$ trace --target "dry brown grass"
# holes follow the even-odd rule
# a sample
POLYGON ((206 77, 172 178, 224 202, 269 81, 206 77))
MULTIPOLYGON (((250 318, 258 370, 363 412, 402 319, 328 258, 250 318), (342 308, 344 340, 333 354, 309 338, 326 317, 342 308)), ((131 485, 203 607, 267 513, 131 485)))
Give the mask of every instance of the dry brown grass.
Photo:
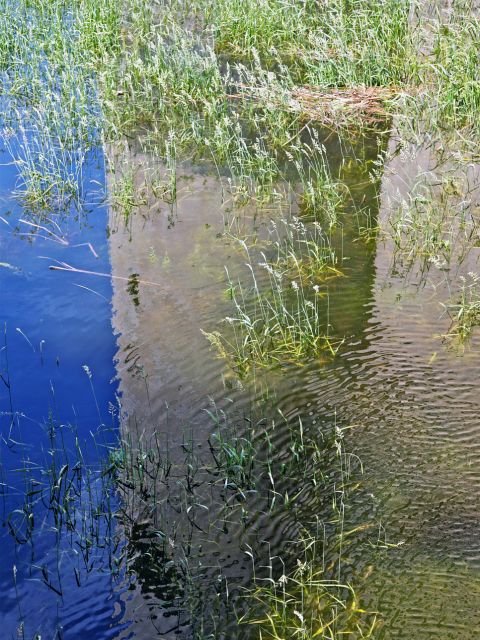
POLYGON ((388 118, 391 112, 387 104, 400 94, 399 89, 394 87, 364 87, 360 86, 349 88, 328 88, 312 86, 301 86, 280 94, 265 87, 253 87, 238 83, 239 93, 230 95, 234 99, 250 99, 263 104, 269 104, 296 113, 302 120, 334 126, 340 124, 375 124, 388 118))

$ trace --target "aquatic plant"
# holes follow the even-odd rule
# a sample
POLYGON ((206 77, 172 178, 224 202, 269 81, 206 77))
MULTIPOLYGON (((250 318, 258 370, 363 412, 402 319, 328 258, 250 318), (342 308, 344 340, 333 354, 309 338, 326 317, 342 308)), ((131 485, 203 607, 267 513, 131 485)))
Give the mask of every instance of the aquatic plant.
POLYGON ((141 193, 142 189, 135 184, 135 175, 131 169, 121 176, 115 176, 110 185, 110 197, 111 205, 115 211, 119 212, 124 220, 127 227, 136 208, 146 204, 145 195, 141 193))
POLYGON ((338 350, 339 342, 330 338, 328 331, 328 322, 321 315, 319 301, 320 292, 314 284, 309 296, 301 281, 292 280, 290 284, 283 283, 284 275, 279 271, 275 271, 265 260, 257 266, 267 274, 268 290, 263 292, 259 287, 257 278, 258 272, 249 264, 253 286, 249 289, 244 289, 241 283, 234 283, 227 274, 229 290, 233 292, 232 297, 234 315, 226 317, 224 321, 231 329, 233 335, 216 331, 203 333, 220 355, 229 359, 239 373, 244 374, 255 364, 266 366, 288 361, 299 362, 308 357, 331 356, 338 350))
POLYGON ((85 191, 88 186, 82 177, 87 158, 81 146, 76 152, 71 152, 60 145, 57 139, 46 136, 40 136, 38 127, 41 127, 42 116, 39 112, 38 121, 31 129, 27 129, 19 122, 17 132, 4 130, 3 143, 18 170, 18 182, 15 194, 23 204, 26 210, 43 217, 50 213, 67 213, 80 210, 86 196, 85 191))
POLYGON ((240 622, 257 628, 259 640, 283 640, 287 638, 306 640, 335 640, 346 635, 353 635, 357 638, 373 638, 377 626, 377 615, 362 608, 358 596, 351 585, 327 578, 323 558, 323 541, 317 537, 309 535, 307 531, 302 539, 294 541, 293 546, 298 555, 295 568, 287 574, 283 573, 277 580, 271 575, 263 580, 259 578, 256 587, 249 589, 244 596, 248 601, 248 612, 241 617, 240 622))
POLYGON ((245 436, 237 434, 236 430, 231 428, 225 414, 221 413, 208 411, 213 423, 216 427, 209 439, 210 449, 218 470, 225 478, 226 487, 235 489, 242 492, 255 489, 256 480, 254 472, 256 451, 252 437, 252 431, 245 436))
POLYGON ((477 273, 470 272, 467 277, 463 276, 460 277, 460 287, 459 298, 457 302, 452 302, 445 306, 446 310, 452 321, 452 323, 446 335, 446 339, 450 341, 454 341, 461 346, 465 344, 471 336, 474 328, 480 325, 480 279, 477 273))
POLYGON ((269 229, 269 241, 276 250, 276 254, 269 253, 268 264, 290 282, 297 280, 307 287, 314 287, 314 291, 319 295, 320 291, 319 285, 324 283, 330 279, 342 275, 339 265, 341 259, 337 257, 329 236, 323 229, 320 223, 316 221, 307 226, 300 217, 293 216, 289 219, 285 218, 271 221, 269 229))
POLYGON ((299 208, 300 214, 308 219, 316 220, 326 227, 333 228, 337 223, 339 214, 344 207, 347 191, 346 185, 339 180, 333 180, 325 147, 321 140, 317 129, 308 130, 310 135, 310 142, 292 145, 291 151, 287 152, 287 156, 294 166, 297 172, 301 186, 299 197, 299 208))
POLYGON ((320 227, 315 225, 312 234, 301 221, 295 218, 289 222, 272 223, 273 244, 275 252, 271 258, 261 251, 257 264, 253 260, 244 240, 239 241, 248 259, 246 265, 251 278, 252 286, 248 288, 241 280, 233 281, 227 271, 227 289, 232 302, 234 314, 225 318, 224 322, 228 328, 224 331, 202 332, 221 357, 227 358, 242 376, 254 365, 267 366, 288 362, 302 362, 311 357, 335 356, 342 340, 330 338, 327 310, 320 303, 325 296, 328 304, 328 291, 321 289, 320 284, 340 274, 337 268, 335 255, 320 227))
MULTIPOLYGON (((109 571, 116 580, 128 575, 141 584, 146 580, 151 598, 148 606, 153 616, 160 608, 178 618, 178 628, 198 639, 218 628, 225 628, 229 616, 235 621, 235 610, 240 617, 239 634, 247 623, 262 630, 259 637, 269 637, 268 624, 252 616, 261 613, 267 621, 274 619, 278 631, 298 619, 295 610, 303 616, 305 628, 315 629, 320 618, 330 621, 329 632, 349 624, 352 629, 360 628, 362 611, 352 601, 353 590, 332 576, 327 580, 324 560, 330 543, 326 531, 331 528, 335 550, 341 548, 344 502, 351 482, 351 466, 343 446, 341 430, 307 431, 301 420, 289 422, 281 413, 277 421, 251 416, 230 416, 211 403, 207 413, 212 423, 209 457, 200 459, 199 448, 187 431, 182 443, 170 444, 167 435, 154 431, 148 436, 131 422, 127 436, 119 441, 117 429, 102 427, 93 437, 98 456, 97 463, 88 462, 89 442, 81 443, 74 428, 50 422, 45 432, 48 442, 46 466, 24 459, 25 505, 9 515, 7 525, 17 544, 35 546, 39 536, 51 535, 53 554, 37 571, 46 586, 60 597, 68 571, 73 571, 78 588, 94 570, 109 571), (305 528, 303 537, 285 548, 285 560, 290 567, 292 557, 302 553, 302 567, 285 568, 276 578, 272 568, 267 584, 255 569, 253 586, 248 591, 226 578, 222 566, 209 568, 203 561, 208 539, 216 550, 218 536, 234 527, 243 527, 248 535, 250 514, 263 507, 270 513, 290 511, 301 521, 305 502, 316 505, 317 518, 325 510, 325 523, 319 523, 318 531, 305 528), (276 448, 276 422, 289 424, 290 442, 285 449, 276 448), (208 594, 215 594, 215 608, 208 604, 208 594), (287 599, 281 605, 277 585, 287 599), (293 480, 299 491, 291 492, 293 480)), ((251 548, 255 557, 261 550, 251 548)))

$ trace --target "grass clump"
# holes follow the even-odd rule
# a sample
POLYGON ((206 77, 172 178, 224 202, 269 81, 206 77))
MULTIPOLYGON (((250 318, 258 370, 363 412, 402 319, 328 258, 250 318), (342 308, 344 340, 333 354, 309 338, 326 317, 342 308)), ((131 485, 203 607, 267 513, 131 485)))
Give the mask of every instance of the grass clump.
POLYGON ((220 356, 226 358, 242 377, 254 366, 273 366, 288 362, 300 364, 311 358, 333 357, 337 352, 342 340, 334 339, 329 335, 328 300, 328 280, 342 275, 336 253, 331 243, 329 234, 325 232, 319 222, 308 225, 296 216, 271 220, 265 247, 254 255, 245 240, 233 237, 245 254, 248 280, 252 285, 247 285, 243 279, 233 280, 227 271, 227 293, 232 302, 233 314, 224 318, 225 331, 202 331, 220 356))
POLYGON ((225 487, 240 491, 243 496, 245 491, 254 490, 256 486, 255 468, 256 464, 256 454, 254 442, 249 436, 253 434, 239 435, 236 430, 231 428, 223 413, 207 411, 216 427, 209 439, 210 451, 217 467, 225 479, 225 487))
POLYGON ((305 538, 295 543, 295 548, 300 551, 296 566, 288 575, 282 574, 276 581, 271 577, 262 581, 258 579, 256 588, 247 593, 250 612, 241 618, 240 623, 257 626, 259 640, 284 640, 288 639, 311 640, 335 640, 349 635, 359 639, 373 638, 377 625, 377 616, 363 609, 352 586, 327 578, 323 565, 321 544, 318 539, 307 534, 305 538))
POLYGON ((197 137, 195 126, 203 130, 225 111, 225 86, 217 59, 209 45, 173 24, 165 26, 151 26, 147 35, 148 45, 135 40, 116 63, 113 70, 106 69, 101 76, 102 98, 109 135, 113 136, 142 127, 148 127, 163 133, 174 127, 180 131, 183 137, 197 137))
MULTIPOLYGON (((89 11, 94 11, 95 3, 69 4, 52 0, 46 3, 2 1, 3 14, 0 34, 14 30, 15 43, 5 45, 0 52, 2 95, 0 103, 1 139, 13 162, 17 166, 19 177, 17 194, 27 208, 35 214, 78 211, 84 204, 88 195, 86 174, 88 165, 103 139, 102 117, 97 97, 96 67, 95 60, 100 51, 94 47, 103 47, 102 56, 114 51, 103 39, 88 48, 80 32, 89 28, 93 34, 92 19, 84 21, 89 11)), ((114 33, 113 16, 120 16, 109 1, 99 11, 102 21, 97 34, 108 32, 110 41, 114 33)))
POLYGON ((132 216, 137 208, 146 204, 145 185, 136 185, 134 171, 128 170, 121 175, 116 175, 111 184, 110 191, 110 199, 113 210, 120 214, 123 219, 127 228, 132 216))
POLYGON ((243 279, 233 280, 227 271, 227 293, 232 302, 233 313, 222 320, 227 329, 223 331, 202 331, 221 357, 225 357, 242 377, 254 366, 268 367, 288 362, 300 364, 311 358, 333 357, 337 352, 342 340, 331 338, 328 311, 328 281, 342 275, 337 254, 331 242, 330 235, 317 220, 308 225, 301 217, 291 215, 271 220, 268 229, 268 236, 261 250, 248 246, 246 241, 229 233, 225 234, 234 240, 245 254, 248 284, 243 279))
POLYGON ((301 144, 292 145, 292 149, 286 153, 288 159, 293 165, 298 175, 299 187, 298 201, 299 213, 304 218, 320 222, 325 228, 332 229, 337 225, 339 212, 343 211, 348 195, 348 190, 345 184, 339 180, 333 178, 329 165, 326 149, 321 140, 318 130, 307 128, 310 140, 301 144))
POLYGON ((474 328, 480 326, 480 278, 477 273, 470 272, 467 277, 461 276, 460 279, 461 283, 459 300, 455 303, 449 304, 446 309, 452 321, 451 326, 446 336, 447 340, 455 342, 460 346, 464 346, 466 342, 470 339, 474 328))
POLYGON ((230 328, 223 333, 216 331, 203 333, 222 358, 227 358, 239 374, 245 375, 253 365, 266 366, 276 365, 287 362, 301 363, 310 357, 335 356, 340 344, 329 336, 329 326, 322 313, 319 301, 321 296, 319 286, 314 284, 309 292, 300 280, 287 281, 283 273, 274 268, 264 260, 255 267, 248 263, 253 285, 250 289, 245 289, 240 282, 236 284, 228 279, 228 289, 231 293, 234 315, 226 317, 224 321, 230 328), (258 277, 266 275, 266 281, 260 289, 258 277))
POLYGON ((290 1, 270 0, 234 2, 230 0, 223 0, 213 3, 208 19, 212 27, 216 50, 242 58, 252 58, 257 54, 262 62, 268 66, 283 64, 294 82, 324 86, 381 85, 397 84, 403 81, 408 70, 409 42, 408 20, 410 3, 405 0, 399 2, 395 0, 351 0, 347 2, 329 0, 320 4, 312 0, 301 3, 290 1))
POLYGON ((268 238, 277 252, 269 260, 269 266, 284 278, 291 283, 297 279, 303 286, 313 288, 314 292, 319 294, 321 289, 317 286, 335 277, 341 276, 342 272, 338 267, 339 260, 331 243, 329 235, 323 229, 320 223, 316 221, 311 225, 307 226, 300 217, 292 216, 291 219, 281 218, 277 221, 271 220, 268 238))
POLYGON ((426 88, 422 97, 423 105, 422 115, 430 128, 453 132, 458 129, 468 128, 472 131, 478 131, 478 120, 477 115, 480 105, 480 73, 478 61, 478 43, 480 36, 480 26, 478 18, 478 8, 469 0, 462 0, 456 4, 446 18, 434 24, 434 33, 430 36, 431 46, 431 53, 427 56, 426 63, 422 68, 422 82, 426 88))

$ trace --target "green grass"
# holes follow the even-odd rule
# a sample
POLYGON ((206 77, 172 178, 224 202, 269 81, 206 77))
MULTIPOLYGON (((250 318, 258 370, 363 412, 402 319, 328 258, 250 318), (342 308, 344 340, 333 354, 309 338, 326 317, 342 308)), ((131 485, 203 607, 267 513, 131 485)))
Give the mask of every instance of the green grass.
POLYGON ((299 84, 312 84, 326 86, 387 85, 405 82, 411 72, 412 54, 408 21, 410 3, 405 0, 352 0, 348 1, 328 0, 319 4, 311 0, 302 3, 278 0, 243 1, 222 0, 212 3, 208 19, 212 29, 216 50, 244 59, 259 57, 262 63, 273 65, 279 62, 285 65, 292 80, 299 84))
POLYGON ((476 273, 470 272, 467 277, 460 276, 460 289, 458 301, 452 302, 446 306, 447 312, 451 319, 451 325, 445 337, 447 341, 463 348, 472 336, 474 328, 480 326, 480 281, 479 277, 476 273))
MULTIPOLYGON (((195 0, 187 6, 180 2, 92 0, 0 0, 1 141, 18 170, 17 194, 31 215, 79 212, 89 201, 83 170, 96 149, 134 136, 142 148, 165 162, 165 175, 137 188, 135 175, 127 170, 113 176, 109 202, 128 220, 151 195, 174 206, 178 196, 177 173, 179 162, 203 163, 216 172, 235 213, 242 205, 291 204, 296 216, 271 220, 267 243, 254 248, 243 239, 238 243, 246 253, 248 277, 226 274, 232 309, 221 330, 205 333, 216 350, 244 377, 260 366, 301 365, 314 357, 320 364, 336 355, 342 336, 331 336, 328 312, 328 281, 343 274, 330 236, 348 213, 352 198, 345 184, 332 174, 315 124, 344 127, 354 136, 372 123, 358 110, 346 117, 337 92, 334 110, 307 110, 294 97, 304 85, 326 99, 334 89, 352 91, 362 86, 392 89, 383 106, 406 135, 456 136, 477 149, 480 96, 478 53, 480 26, 469 2, 457 3, 446 18, 435 17, 428 25, 412 20, 411 4, 405 0, 255 0, 195 0)), ((51 466, 36 470, 24 508, 9 518, 10 532, 23 543, 35 536, 35 509, 45 508, 59 535, 67 530, 87 566, 94 548, 113 543, 103 535, 114 519, 123 526, 133 550, 138 537, 137 520, 144 516, 154 541, 148 549, 163 571, 168 564, 176 586, 174 598, 184 600, 194 618, 201 600, 189 562, 174 554, 170 540, 186 549, 172 522, 172 502, 193 531, 213 494, 230 518, 233 503, 240 506, 240 519, 247 519, 250 494, 265 493, 265 509, 291 508, 304 491, 313 491, 318 499, 333 496, 324 478, 332 463, 316 439, 304 434, 302 425, 293 425, 287 457, 274 449, 272 434, 260 427, 236 430, 212 410, 215 425, 210 441, 209 481, 191 442, 183 442, 184 461, 173 465, 169 451, 155 434, 149 442, 125 440, 109 453, 108 464, 100 470, 70 460, 52 444, 51 466), (120 512, 112 514, 108 500, 114 489, 121 495, 120 512), (263 455, 256 446, 259 431, 263 455)), ((304 537, 301 563, 264 584, 256 582, 246 596, 259 615, 244 615, 242 621, 258 631, 258 638, 338 638, 350 633, 367 638, 374 634, 374 621, 362 610, 351 586, 327 575, 316 551, 323 541, 310 532, 304 537)), ((447 198, 420 188, 392 215, 390 232, 403 259, 409 265, 419 259, 443 268, 449 264, 458 217, 447 198)), ((462 283, 460 299, 448 307, 453 322, 450 334, 466 342, 480 318, 477 277, 462 283)), ((117 572, 124 558, 113 557, 112 566, 117 572)))
MULTIPOLYGON (((150 145, 168 161, 169 153, 168 134, 174 134, 176 157, 211 161, 229 178, 238 202, 278 197, 277 182, 283 178, 285 163, 298 155, 299 136, 304 126, 300 112, 292 108, 292 93, 298 85, 312 85, 323 90, 364 86, 392 87, 411 98, 395 100, 387 107, 411 120, 414 115, 436 129, 475 129, 479 98, 479 78, 475 52, 479 26, 467 2, 456 6, 447 21, 430 24, 431 44, 427 55, 418 55, 424 37, 423 26, 409 20, 411 3, 401 0, 329 0, 325 3, 270 0, 240 2, 196 0, 188 10, 196 18, 189 24, 186 8, 174 2, 165 7, 145 0, 129 0, 124 7, 110 0, 27 2, 2 1, 0 60, 3 90, 2 119, 16 130, 20 125, 31 136, 8 146, 13 159, 21 167, 23 200, 53 209, 67 208, 72 199, 79 205, 84 197, 78 184, 88 151, 104 143, 147 129, 150 145), (33 138, 37 148, 28 149, 33 138)), ((322 208, 322 191, 332 186, 310 172, 300 174, 305 210, 314 212, 322 208)), ((348 124, 362 128, 361 111, 348 124)), ((306 146, 299 153, 307 163, 311 157, 306 146)), ((333 225, 336 220, 336 204, 328 213, 333 225)), ((345 121, 340 107, 337 123, 345 121)), ((322 122, 321 111, 313 116, 322 122)))
MULTIPOLYGON (((90 441, 81 442, 74 428, 51 421, 45 429, 45 464, 30 461, 28 448, 22 453, 25 493, 23 506, 10 513, 6 523, 17 544, 34 548, 38 539, 50 535, 54 552, 43 566, 32 566, 32 575, 61 598, 65 583, 70 585, 72 571, 79 588, 92 572, 109 570, 114 578, 134 573, 139 584, 145 581, 158 599, 150 601, 152 613, 166 606, 174 609, 192 638, 214 637, 216 626, 221 630, 228 619, 239 622, 229 627, 232 637, 243 637, 249 626, 254 638, 310 637, 338 638, 345 632, 366 632, 372 626, 374 617, 362 610, 352 587, 340 581, 344 505, 354 480, 340 430, 307 430, 300 419, 289 422, 281 414, 273 419, 229 415, 212 404, 207 412, 211 420, 211 435, 205 457, 187 431, 182 442, 170 443, 167 435, 154 431, 148 436, 131 425, 127 436, 120 440, 114 429, 101 426, 90 441), (291 513, 303 532, 298 541, 280 547, 283 571, 270 569, 265 580, 263 568, 254 566, 251 587, 240 586, 218 566, 210 575, 204 560, 207 540, 221 541, 231 527, 243 527, 248 537, 249 520, 261 508, 274 518, 281 513, 291 513), (316 504, 317 526, 312 527, 302 504, 316 504), (324 566, 330 544, 334 545, 334 570, 324 566), (287 430, 291 437, 278 448, 277 429, 287 430), (96 452, 96 462, 89 461, 92 445, 96 452), (324 636, 318 634, 320 622, 326 624, 324 636)), ((260 557, 261 548, 251 548, 252 558, 260 557)))
POLYGON ((249 612, 241 618, 241 622, 258 628, 257 640, 284 640, 288 639, 311 640, 331 640, 351 636, 360 639, 373 638, 378 625, 376 615, 363 609, 352 586, 326 577, 326 572, 322 566, 322 544, 320 540, 307 534, 303 540, 295 541, 294 547, 298 555, 296 567, 287 575, 283 574, 276 580, 270 577, 263 580, 258 579, 256 588, 247 593, 249 612))
POLYGON ((272 268, 265 259, 257 266, 248 265, 251 272, 251 286, 247 288, 240 282, 234 282, 228 278, 228 289, 231 293, 232 303, 232 315, 225 318, 224 322, 228 327, 223 333, 217 330, 203 333, 220 356, 225 358, 242 377, 257 366, 274 366, 290 362, 300 364, 311 358, 317 358, 322 361, 335 355, 341 343, 341 339, 332 338, 329 334, 329 323, 320 306, 320 298, 324 295, 317 284, 307 288, 300 280, 303 266, 297 261, 293 267, 299 269, 299 279, 288 280, 287 275, 292 274, 292 264, 288 264, 287 270, 283 272, 272 268), (261 277, 263 284, 258 284, 261 277))
POLYGON ((477 43, 480 36, 480 28, 477 11, 469 0, 456 3, 455 9, 444 23, 435 25, 432 50, 421 70, 421 81, 426 88, 423 98, 423 113, 429 127, 453 131, 467 128, 478 132, 478 120, 476 116, 480 105, 480 73, 477 56, 477 43))

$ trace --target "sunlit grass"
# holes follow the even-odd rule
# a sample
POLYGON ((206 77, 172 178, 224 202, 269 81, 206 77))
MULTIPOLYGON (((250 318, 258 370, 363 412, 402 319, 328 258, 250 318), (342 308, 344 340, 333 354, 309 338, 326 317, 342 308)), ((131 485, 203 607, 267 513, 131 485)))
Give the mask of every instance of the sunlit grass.
POLYGON ((452 321, 451 325, 445 337, 450 343, 454 343, 460 347, 464 347, 472 335, 474 328, 480 326, 480 277, 475 273, 472 272, 466 277, 460 277, 460 290, 457 301, 451 303, 446 306, 446 310, 452 321))
POLYGON ((287 574, 283 574, 276 580, 271 577, 262 580, 258 579, 256 588, 248 592, 249 611, 239 622, 257 627, 259 640, 284 640, 288 639, 311 640, 331 640, 351 636, 360 639, 373 638, 378 625, 376 615, 363 608, 352 586, 333 579, 328 579, 322 563, 322 540, 308 535, 302 540, 296 541, 294 547, 298 554, 296 567, 287 574))
POLYGON ((286 251, 279 246, 276 261, 270 262, 265 255, 261 254, 259 263, 255 264, 250 260, 247 264, 251 279, 251 286, 231 280, 227 272, 228 288, 232 303, 232 315, 225 318, 227 329, 203 333, 222 358, 226 358, 242 376, 256 365, 263 366, 279 365, 286 362, 301 363, 311 357, 322 358, 335 356, 342 340, 329 335, 329 319, 325 315, 325 306, 319 303, 327 293, 320 288, 318 281, 325 277, 338 275, 338 271, 322 255, 322 249, 314 241, 304 240, 305 258, 298 257, 287 247, 286 251), (310 282, 311 274, 315 279, 310 282))

